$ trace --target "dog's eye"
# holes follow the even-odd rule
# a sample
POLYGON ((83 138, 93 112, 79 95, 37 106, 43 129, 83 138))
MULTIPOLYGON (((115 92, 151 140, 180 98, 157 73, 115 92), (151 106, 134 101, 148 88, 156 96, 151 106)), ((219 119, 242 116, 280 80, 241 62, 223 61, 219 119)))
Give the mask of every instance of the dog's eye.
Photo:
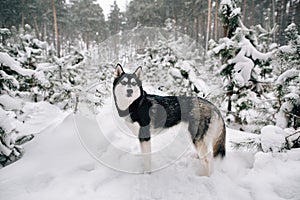
POLYGON ((128 83, 124 80, 122 81, 121 82, 122 85, 126 85, 128 83))
POLYGON ((132 87, 133 86, 136 86, 137 84, 137 82, 131 82, 132 87))

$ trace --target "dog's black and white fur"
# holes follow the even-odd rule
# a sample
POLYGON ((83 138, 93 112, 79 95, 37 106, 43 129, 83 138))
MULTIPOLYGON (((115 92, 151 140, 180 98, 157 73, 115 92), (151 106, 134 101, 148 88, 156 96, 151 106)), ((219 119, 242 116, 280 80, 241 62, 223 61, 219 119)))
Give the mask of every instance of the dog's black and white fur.
POLYGON ((211 164, 212 158, 217 156, 224 157, 225 155, 225 136, 226 134, 224 122, 218 109, 211 103, 199 97, 169 96, 148 95, 143 89, 141 79, 142 81, 142 70, 140 66, 133 74, 125 73, 121 65, 119 63, 115 68, 113 87, 113 94, 116 108, 120 117, 129 118, 132 123, 136 122, 139 125, 138 136, 140 142, 141 150, 144 156, 144 172, 151 173, 151 133, 157 128, 168 128, 180 123, 181 122, 187 122, 189 135, 197 151, 198 156, 203 163, 205 170, 204 174, 209 176, 211 172, 211 164))

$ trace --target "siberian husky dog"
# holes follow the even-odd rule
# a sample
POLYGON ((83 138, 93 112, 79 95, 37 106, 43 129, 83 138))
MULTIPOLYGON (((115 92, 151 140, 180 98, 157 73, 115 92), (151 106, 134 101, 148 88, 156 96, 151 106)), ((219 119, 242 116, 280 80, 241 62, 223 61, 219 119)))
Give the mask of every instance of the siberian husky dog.
POLYGON ((151 133, 157 128, 169 128, 182 122, 186 122, 189 135, 204 169, 203 175, 211 175, 211 166, 212 158, 217 157, 225 157, 225 140, 226 134, 224 121, 218 109, 211 103, 199 97, 171 96, 161 96, 148 94, 143 90, 142 83, 142 70, 139 66, 134 73, 125 73, 121 65, 117 64, 114 74, 113 91, 113 95, 116 108, 120 117, 126 118, 132 123, 138 124, 138 138, 140 143, 141 151, 143 155, 144 173, 151 173, 151 133))

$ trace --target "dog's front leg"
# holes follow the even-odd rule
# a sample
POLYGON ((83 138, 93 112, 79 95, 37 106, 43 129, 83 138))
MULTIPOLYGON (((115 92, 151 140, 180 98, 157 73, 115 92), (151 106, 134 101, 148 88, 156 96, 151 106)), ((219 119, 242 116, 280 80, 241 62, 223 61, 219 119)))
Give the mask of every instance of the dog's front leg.
POLYGON ((151 144, 149 128, 147 127, 141 127, 139 133, 139 138, 141 150, 143 158, 143 163, 144 173, 151 173, 151 144))
POLYGON ((142 154, 143 158, 143 161, 144 173, 149 173, 150 175, 151 171, 151 142, 150 140, 148 141, 140 141, 141 150, 143 155, 142 154))

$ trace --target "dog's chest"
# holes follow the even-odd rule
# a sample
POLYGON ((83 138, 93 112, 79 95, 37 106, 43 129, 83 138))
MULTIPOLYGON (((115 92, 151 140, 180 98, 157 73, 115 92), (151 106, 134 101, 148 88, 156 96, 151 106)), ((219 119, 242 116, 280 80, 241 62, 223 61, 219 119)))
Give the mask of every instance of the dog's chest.
POLYGON ((140 127, 141 126, 137 123, 139 122, 133 122, 133 121, 130 116, 131 115, 127 116, 124 118, 126 126, 128 127, 130 131, 133 136, 138 136, 140 127))
MULTIPOLYGON (((126 125, 130 131, 132 135, 137 136, 139 135, 139 131, 141 127, 139 123, 136 121, 134 122, 130 116, 126 116, 124 119, 126 125)), ((150 135, 156 135, 161 132, 163 128, 161 127, 157 127, 157 126, 153 120, 150 120, 149 124, 146 126, 148 126, 150 135)))

